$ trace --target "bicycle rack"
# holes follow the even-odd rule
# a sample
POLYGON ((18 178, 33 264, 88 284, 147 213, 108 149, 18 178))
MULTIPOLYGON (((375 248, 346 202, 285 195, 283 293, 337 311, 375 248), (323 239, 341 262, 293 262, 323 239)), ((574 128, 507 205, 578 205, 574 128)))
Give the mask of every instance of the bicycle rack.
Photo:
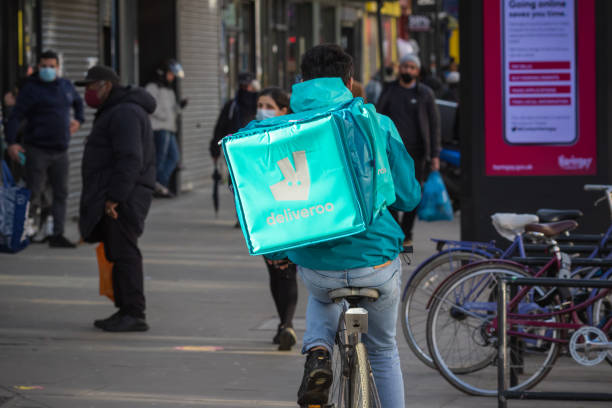
POLYGON ((548 392, 514 391, 509 390, 507 386, 510 369, 508 363, 508 341, 505 330, 500 329, 507 327, 508 287, 514 287, 518 285, 529 286, 545 286, 612 289, 612 281, 606 280, 593 280, 538 278, 515 278, 507 277, 501 279, 501 284, 497 302, 499 337, 498 360, 498 408, 507 408, 507 400, 512 399, 579 401, 612 401, 612 393, 563 392, 548 392))

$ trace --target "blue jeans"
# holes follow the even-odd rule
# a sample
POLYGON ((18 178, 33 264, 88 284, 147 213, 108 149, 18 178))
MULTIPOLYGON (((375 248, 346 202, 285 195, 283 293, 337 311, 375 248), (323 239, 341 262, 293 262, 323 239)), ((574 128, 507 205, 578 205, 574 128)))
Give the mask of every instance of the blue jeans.
POLYGON ((179 151, 175 133, 165 130, 158 130, 153 132, 156 146, 157 174, 157 181, 161 184, 167 187, 169 183, 172 173, 176 167, 179 160, 179 151))
POLYGON ((343 306, 332 302, 328 295, 329 290, 344 287, 369 287, 378 289, 380 296, 375 302, 364 301, 359 305, 368 311, 368 334, 363 335, 363 341, 367 349, 375 380, 381 399, 382 407, 387 408, 404 407, 404 392, 402 374, 396 340, 396 330, 400 295, 401 261, 397 258, 387 266, 377 269, 371 267, 337 271, 328 271, 314 270, 298 266, 298 272, 309 292, 306 316, 306 330, 303 340, 303 353, 316 346, 323 346, 332 351, 337 324, 343 306))

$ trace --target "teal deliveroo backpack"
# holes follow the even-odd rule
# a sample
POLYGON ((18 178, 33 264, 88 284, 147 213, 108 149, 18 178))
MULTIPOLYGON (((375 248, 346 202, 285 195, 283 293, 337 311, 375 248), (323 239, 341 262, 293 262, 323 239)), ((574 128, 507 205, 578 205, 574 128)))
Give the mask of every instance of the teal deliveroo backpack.
POLYGON ((386 152, 386 137, 380 130, 377 114, 373 105, 363 103, 363 98, 356 98, 331 108, 313 110, 252 122, 243 130, 225 137, 221 142, 233 185, 237 212, 250 255, 259 255, 287 250, 348 236, 364 231, 384 209, 395 201, 395 190, 386 152))

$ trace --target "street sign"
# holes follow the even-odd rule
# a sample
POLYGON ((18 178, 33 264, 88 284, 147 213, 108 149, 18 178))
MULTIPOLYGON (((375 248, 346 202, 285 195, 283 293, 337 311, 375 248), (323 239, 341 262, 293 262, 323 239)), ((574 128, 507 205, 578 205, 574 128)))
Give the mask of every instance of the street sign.
POLYGON ((413 14, 408 17, 408 28, 410 32, 428 32, 432 29, 432 25, 431 20, 428 16, 424 15, 419 15, 413 14))

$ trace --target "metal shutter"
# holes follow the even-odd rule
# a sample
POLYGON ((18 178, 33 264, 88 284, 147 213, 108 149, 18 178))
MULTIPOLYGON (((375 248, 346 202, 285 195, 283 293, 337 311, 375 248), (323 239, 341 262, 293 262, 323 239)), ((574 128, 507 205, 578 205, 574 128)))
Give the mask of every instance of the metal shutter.
POLYGON ((212 164, 208 148, 220 107, 219 79, 220 75, 219 62, 219 26, 220 16, 216 1, 188 0, 179 0, 177 4, 178 10, 178 58, 184 69, 186 77, 179 82, 181 98, 189 98, 189 103, 182 116, 182 162, 184 170, 181 175, 181 189, 186 190, 211 184, 212 164))
MULTIPOLYGON (((64 77, 73 81, 83 78, 90 65, 97 62, 99 56, 98 19, 98 0, 44 0, 42 4, 42 50, 52 49, 60 55, 61 69, 64 77)), ((69 149, 70 167, 68 209, 68 217, 78 216, 78 205, 81 189, 81 160, 84 146, 85 138, 90 132, 94 111, 86 106, 85 113, 86 121, 77 133, 72 137, 69 149)), ((80 92, 83 96, 83 89, 77 88, 80 92)))

